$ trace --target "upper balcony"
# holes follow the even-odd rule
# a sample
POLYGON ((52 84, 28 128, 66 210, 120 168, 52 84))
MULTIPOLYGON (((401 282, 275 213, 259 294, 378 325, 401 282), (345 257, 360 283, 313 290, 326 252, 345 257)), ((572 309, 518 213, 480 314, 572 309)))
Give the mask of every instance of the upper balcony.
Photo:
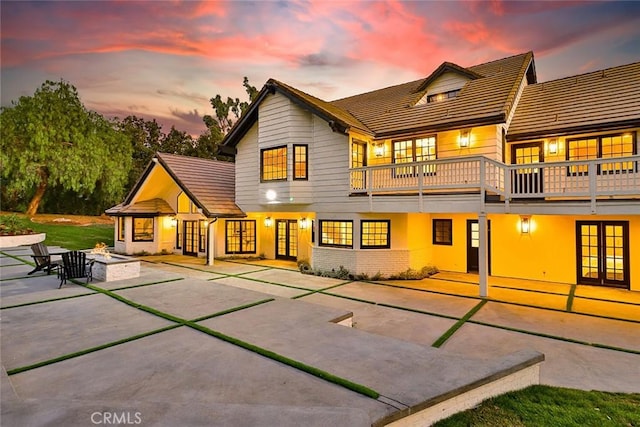
POLYGON ((541 200, 580 200, 591 202, 591 212, 595 213, 596 201, 604 199, 640 199, 640 155, 626 157, 575 161, 507 165, 485 157, 479 156, 354 168, 350 170, 350 193, 367 195, 371 198, 378 195, 417 194, 420 198, 432 194, 463 194, 476 193, 480 195, 482 204, 486 199, 504 202, 507 208, 511 202, 541 200))

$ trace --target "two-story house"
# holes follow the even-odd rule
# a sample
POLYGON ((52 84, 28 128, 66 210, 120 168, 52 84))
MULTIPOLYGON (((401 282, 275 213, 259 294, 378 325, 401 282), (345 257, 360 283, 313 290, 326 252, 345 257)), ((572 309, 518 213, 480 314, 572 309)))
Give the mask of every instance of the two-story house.
POLYGON ((532 52, 464 68, 446 61, 426 78, 330 102, 271 79, 222 143, 225 153, 235 155, 235 166, 159 154, 124 203, 109 212, 119 217, 116 250, 146 247, 199 256, 261 256, 271 259, 306 260, 316 270, 345 268, 354 273, 389 275, 433 264, 441 270, 479 273, 480 295, 486 295, 488 275, 556 282, 611 286, 640 291, 640 157, 637 152, 640 126, 640 62, 538 84, 532 52), (156 227, 151 238, 145 230, 156 227))
POLYGON ((267 82, 248 111, 226 137, 224 146, 236 159, 235 202, 247 215, 244 227, 256 241, 246 242, 246 252, 273 258, 308 260, 314 269, 345 268, 355 273, 387 275, 427 265, 458 272, 480 272, 481 294, 486 294, 487 275, 570 283, 584 283, 640 290, 640 179, 638 145, 640 122, 640 62, 538 84, 532 52, 465 68, 446 61, 429 76, 419 80, 329 102, 317 98, 273 79, 267 82))

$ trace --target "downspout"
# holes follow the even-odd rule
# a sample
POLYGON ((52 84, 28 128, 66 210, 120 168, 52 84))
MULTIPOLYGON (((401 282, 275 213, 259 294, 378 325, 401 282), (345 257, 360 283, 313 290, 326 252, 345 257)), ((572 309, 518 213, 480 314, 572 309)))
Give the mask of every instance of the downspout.
POLYGON ((207 260, 206 265, 212 266, 214 265, 215 251, 215 237, 212 225, 219 219, 216 216, 213 220, 208 223, 208 237, 207 256, 206 254, 207 260))

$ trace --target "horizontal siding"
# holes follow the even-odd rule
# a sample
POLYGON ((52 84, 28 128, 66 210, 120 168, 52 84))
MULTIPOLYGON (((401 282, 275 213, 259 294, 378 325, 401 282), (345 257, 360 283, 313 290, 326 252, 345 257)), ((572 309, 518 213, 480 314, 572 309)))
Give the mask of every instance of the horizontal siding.
POLYGON ((258 124, 254 125, 237 145, 236 166, 235 170, 236 180, 235 191, 237 204, 243 211, 253 210, 257 209, 256 203, 258 199, 258 184, 260 180, 259 173, 260 168, 258 142, 258 124))
POLYGON ((428 95, 441 93, 450 91, 460 89, 464 86, 466 82, 470 80, 470 79, 457 73, 450 72, 446 72, 437 78, 428 86, 426 94, 428 95))

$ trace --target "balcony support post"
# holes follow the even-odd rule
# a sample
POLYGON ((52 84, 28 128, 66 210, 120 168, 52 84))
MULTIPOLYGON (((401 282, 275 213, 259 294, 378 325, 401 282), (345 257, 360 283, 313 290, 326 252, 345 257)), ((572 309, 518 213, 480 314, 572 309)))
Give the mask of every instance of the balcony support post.
POLYGON ((488 224, 486 212, 482 212, 478 215, 479 237, 478 259, 479 263, 479 296, 484 298, 488 296, 488 224))
POLYGON ((596 162, 592 161, 588 164, 589 186, 589 191, 591 206, 591 214, 596 214, 596 205, 597 183, 597 167, 596 162))

